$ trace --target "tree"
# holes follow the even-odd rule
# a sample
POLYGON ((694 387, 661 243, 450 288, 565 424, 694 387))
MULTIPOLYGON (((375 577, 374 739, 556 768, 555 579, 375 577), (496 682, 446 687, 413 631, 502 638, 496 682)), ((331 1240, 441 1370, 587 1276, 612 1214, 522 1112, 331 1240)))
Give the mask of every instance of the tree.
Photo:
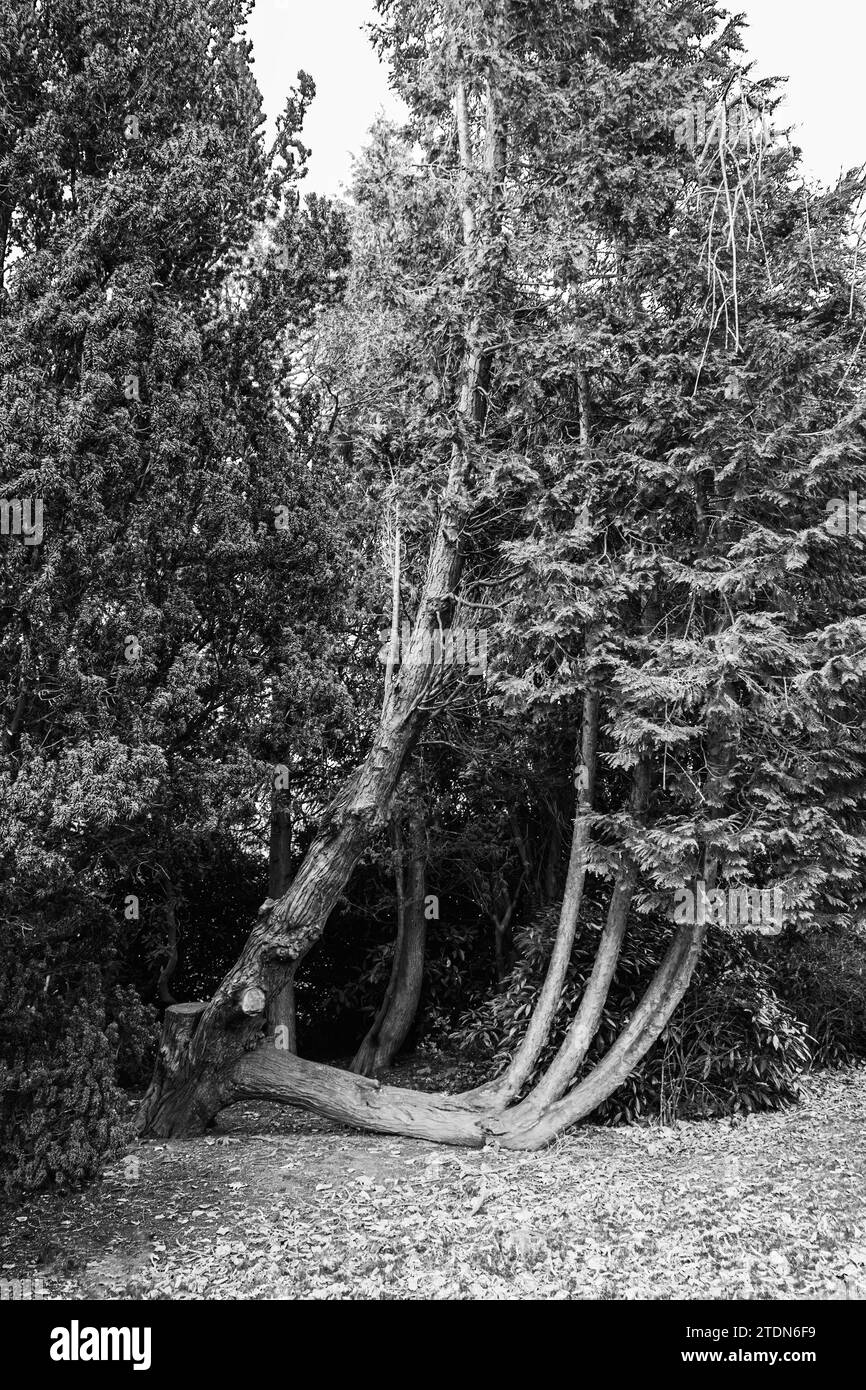
POLYGON ((346 256, 345 222, 329 204, 302 205, 295 189, 304 167, 298 131, 313 88, 302 76, 269 156, 263 145, 261 107, 241 29, 248 6, 240 0, 59 0, 49 6, 18 0, 0 18, 0 44, 10 76, 0 127, 0 237, 3 277, 0 305, 0 496, 40 499, 40 537, 0 536, 0 913, 5 941, 4 993, 25 1092, 46 1039, 41 1024, 86 1004, 89 1031, 107 1026, 137 956, 165 1003, 195 889, 213 868, 215 843, 236 854, 261 836, 262 783, 270 780, 256 741, 276 688, 303 744, 321 709, 343 699, 321 636, 341 621, 333 601, 341 537, 323 519, 328 470, 309 467, 310 452, 329 458, 297 390, 293 431, 282 416, 290 366, 320 307, 339 294, 346 256), (287 259, 256 252, 256 237, 281 236, 287 259), (28 1031, 20 1000, 30 997, 38 1024, 28 1031))
POLYGON ((361 1126, 455 1143, 538 1147, 590 1112, 619 1086, 661 1033, 687 988, 707 929, 701 913, 678 925, 645 995, 605 1056, 576 1081, 601 1015, 631 913, 667 910, 679 884, 768 883, 785 891, 791 912, 817 912, 852 878, 862 893, 863 618, 844 611, 862 573, 862 547, 830 536, 822 512, 862 456, 859 349, 863 312, 848 235, 861 184, 851 178, 825 196, 798 183, 796 153, 782 141, 767 149, 753 113, 775 103, 736 63, 740 35, 713 3, 615 0, 584 4, 383 0, 381 37, 426 156, 423 169, 451 192, 442 250, 397 286, 440 370, 425 426, 411 418, 403 486, 410 499, 439 483, 437 526, 420 583, 409 653, 390 688, 366 758, 335 799, 283 899, 267 904, 239 959, 208 1004, 170 1012, 142 1126, 161 1135, 200 1129, 219 1108, 242 1096, 285 1100, 361 1126), (497 587, 500 648, 490 698, 519 717, 565 704, 577 725, 576 805, 561 915, 546 981, 520 1047, 501 1078, 461 1098, 400 1092, 259 1046, 266 974, 277 988, 313 944, 391 799, 426 715, 448 698, 439 672, 423 660, 434 631, 492 609, 488 588, 497 587), (610 883, 606 923, 587 990, 556 1057, 529 1095, 520 1095, 544 1047, 560 995, 589 873, 610 883), (668 117, 681 109, 715 112, 701 146, 668 117), (459 222, 463 236, 459 282, 444 251, 459 222), (814 795, 814 781, 844 786, 832 801, 814 795))

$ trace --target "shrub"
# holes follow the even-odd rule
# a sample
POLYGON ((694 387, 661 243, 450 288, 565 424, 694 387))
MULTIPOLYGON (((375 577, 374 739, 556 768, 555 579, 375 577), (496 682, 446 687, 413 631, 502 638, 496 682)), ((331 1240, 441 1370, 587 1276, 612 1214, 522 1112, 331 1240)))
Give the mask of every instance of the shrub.
MULTIPOLYGON (((771 965, 758 959, 750 942, 713 931, 687 995, 662 1037, 626 1083, 600 1109, 597 1117, 606 1122, 628 1121, 647 1114, 705 1116, 774 1108, 797 1100, 800 1077, 811 1058, 806 1027, 773 990, 771 965)), ((517 959, 502 991, 465 1014, 450 1036, 453 1046, 487 1055, 492 1072, 502 1071, 524 1031, 544 979, 558 913, 546 909, 516 935, 517 959)), ((642 917, 634 922, 627 937, 600 1026, 584 1068, 588 1071, 614 1040, 638 1002, 662 954, 669 929, 642 917)), ((578 1005, 593 965, 600 926, 587 924, 575 944, 571 966, 551 1037, 529 1086, 551 1060, 578 1005)))
POLYGON ((95 972, 89 980, 88 998, 68 1003, 54 995, 40 994, 31 969, 6 969, 1 979, 4 1059, 0 1066, 0 1180, 6 1193, 33 1190, 52 1182, 61 1187, 74 1187, 94 1176, 105 1159, 118 1152, 130 1137, 123 1119, 124 1098, 114 1078, 120 1037, 117 1024, 108 1021, 95 972), (16 1025, 9 1029, 10 1011, 16 1011, 16 1025))
POLYGON ((774 956, 773 975, 775 988, 806 1026, 814 1042, 813 1051, 816 1066, 837 1066, 866 1059, 866 928, 850 926, 840 921, 807 932, 793 931, 786 936, 784 948, 774 956))
POLYGON ((133 986, 117 986, 108 997, 107 1004, 109 1018, 117 1033, 116 1076, 119 1085, 137 1090, 145 1088, 150 1081, 153 1072, 159 1035, 159 1016, 156 1008, 145 1004, 133 986))
POLYGON ((118 984, 117 926, 94 898, 66 904, 66 912, 52 919, 34 912, 29 920, 8 916, 3 920, 0 947, 0 1159, 0 1186, 7 1194, 31 1191, 50 1183, 69 1188, 87 1181, 127 1142, 126 1103, 120 1084, 141 1085, 148 1077, 156 1035, 156 1012, 144 1006, 134 988, 118 984))

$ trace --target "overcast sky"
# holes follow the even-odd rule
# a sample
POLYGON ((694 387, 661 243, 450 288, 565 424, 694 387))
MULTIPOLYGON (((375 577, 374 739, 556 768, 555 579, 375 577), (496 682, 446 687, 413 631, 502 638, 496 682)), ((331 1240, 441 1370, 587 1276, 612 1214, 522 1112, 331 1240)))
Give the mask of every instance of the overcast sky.
MULTIPOLYGON (((278 115, 295 74, 302 67, 312 75, 319 91, 305 131, 305 141, 313 150, 307 188, 324 193, 337 193, 349 174, 351 152, 357 152, 378 109, 397 116, 400 108, 389 90, 386 73, 371 50, 363 25, 373 16, 373 0, 257 0, 249 31, 255 46, 257 76, 270 122, 278 115)), ((746 14, 750 25, 746 40, 759 74, 788 76, 787 119, 795 124, 808 171, 828 182, 840 171, 866 161, 866 123, 862 108, 866 0, 742 0, 730 7, 746 14)))

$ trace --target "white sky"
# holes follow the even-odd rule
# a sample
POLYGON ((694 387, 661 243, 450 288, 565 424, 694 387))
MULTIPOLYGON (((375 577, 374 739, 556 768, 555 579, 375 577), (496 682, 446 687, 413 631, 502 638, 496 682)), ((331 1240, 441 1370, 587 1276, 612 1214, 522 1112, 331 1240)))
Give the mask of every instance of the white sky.
MULTIPOLYGON (((337 193, 350 174, 350 152, 357 152, 378 109, 399 118, 399 107, 362 27, 374 14, 372 0, 258 0, 248 29, 255 46, 255 68, 270 123, 277 117, 298 68, 306 69, 315 79, 318 93, 303 135, 313 152, 306 189, 329 194, 337 193)), ((866 129, 861 102, 866 8, 862 0, 732 0, 729 8, 745 13, 750 24, 746 40, 750 55, 757 60, 756 74, 789 77, 785 119, 798 127, 794 137, 803 148, 807 171, 828 182, 842 170, 866 162, 866 129)))

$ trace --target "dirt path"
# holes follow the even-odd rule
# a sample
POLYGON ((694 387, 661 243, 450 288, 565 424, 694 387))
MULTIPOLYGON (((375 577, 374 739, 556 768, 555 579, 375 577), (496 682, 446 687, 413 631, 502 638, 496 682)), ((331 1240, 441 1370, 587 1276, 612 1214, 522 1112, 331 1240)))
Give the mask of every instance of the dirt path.
POLYGON ((235 1107, 205 1139, 140 1145, 84 1194, 40 1195, 4 1218, 0 1252, 3 1279, 39 1276, 48 1297, 147 1298, 605 1298, 863 1298, 866 1294, 866 1070, 813 1077, 803 1107, 741 1121, 607 1129, 583 1127, 541 1155, 455 1151, 413 1141, 361 1134, 277 1106, 235 1107))

